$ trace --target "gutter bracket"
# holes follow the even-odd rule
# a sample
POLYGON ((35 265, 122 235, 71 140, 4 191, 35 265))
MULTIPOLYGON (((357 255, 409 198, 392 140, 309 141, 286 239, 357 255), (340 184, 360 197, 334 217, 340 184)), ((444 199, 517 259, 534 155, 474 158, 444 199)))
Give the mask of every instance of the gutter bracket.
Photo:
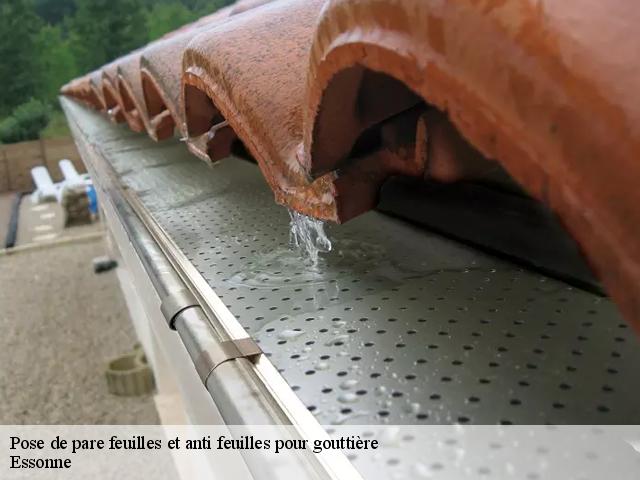
POLYGON ((194 361, 195 367, 204 385, 206 385, 207 380, 217 367, 226 362, 231 360, 244 358, 252 361, 263 353, 260 348, 252 338, 248 338, 237 339, 220 342, 214 350, 210 348, 201 352, 197 359, 194 361))
POLYGON ((173 330, 175 330, 175 322, 176 318, 180 313, 189 308, 199 306, 198 302, 194 295, 188 289, 180 289, 170 293, 163 298, 161 302, 161 311, 169 327, 173 330))
POLYGON ((225 340, 219 339, 203 309, 199 305, 193 306, 186 306, 182 304, 182 309, 174 315, 172 322, 173 327, 178 333, 190 357, 201 380, 205 385, 212 372, 222 364, 231 360, 240 359, 246 359, 253 362, 263 353, 261 349, 253 339, 249 337, 225 340))

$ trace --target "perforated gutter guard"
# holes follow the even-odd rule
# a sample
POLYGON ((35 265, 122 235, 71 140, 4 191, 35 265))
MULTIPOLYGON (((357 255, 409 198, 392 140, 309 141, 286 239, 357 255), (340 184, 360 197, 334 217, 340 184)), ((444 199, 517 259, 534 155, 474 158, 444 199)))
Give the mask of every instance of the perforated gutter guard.
MULTIPOLYGON (((131 192, 132 208, 147 226, 209 318, 219 318, 216 328, 233 338, 252 337, 266 354, 256 365, 258 377, 285 400, 281 407, 295 418, 301 401, 321 423, 392 424, 500 423, 529 424, 624 424, 640 422, 639 379, 640 344, 610 301, 486 255, 375 212, 330 231, 335 253, 326 257, 316 274, 307 270, 288 246, 288 214, 269 200, 270 193, 254 165, 231 157, 212 170, 188 155, 176 140, 160 146, 141 136, 123 136, 123 131, 70 101, 62 101, 77 136, 90 138, 116 181, 131 192), (356 381, 357 403, 342 403, 342 385, 356 381), (99 149, 109 143, 108 153, 99 149)), ((93 176, 102 183, 103 172, 93 176)))
MULTIPOLYGON (((302 438, 329 438, 305 409, 292 400, 293 396, 268 360, 263 357, 225 306, 210 288, 202 292, 201 278, 193 277, 193 272, 185 269, 184 258, 161 228, 138 201, 136 193, 119 181, 119 176, 107 159, 144 156, 141 150, 132 154, 133 138, 100 118, 87 112, 65 99, 61 101, 80 152, 92 176, 105 213, 124 229, 150 279, 159 300, 163 302, 167 328, 175 328, 180 335, 202 380, 228 425, 293 425, 302 438)), ((360 476, 342 453, 327 452, 321 455, 302 454, 292 453, 286 464, 298 465, 300 478, 323 479, 349 479, 360 480, 360 476)), ((256 479, 273 479, 271 472, 250 455, 244 459, 256 479)), ((174 159, 175 148, 163 149, 166 153, 155 158, 174 159)))

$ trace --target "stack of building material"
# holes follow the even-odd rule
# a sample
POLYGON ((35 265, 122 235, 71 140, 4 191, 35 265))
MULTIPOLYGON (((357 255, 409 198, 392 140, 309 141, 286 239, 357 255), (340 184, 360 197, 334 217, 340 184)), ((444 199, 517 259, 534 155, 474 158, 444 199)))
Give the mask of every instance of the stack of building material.
POLYGON ((86 186, 81 188, 70 188, 63 191, 60 202, 64 209, 65 213, 65 226, 87 224, 92 222, 92 217, 90 209, 90 200, 87 194, 86 186))

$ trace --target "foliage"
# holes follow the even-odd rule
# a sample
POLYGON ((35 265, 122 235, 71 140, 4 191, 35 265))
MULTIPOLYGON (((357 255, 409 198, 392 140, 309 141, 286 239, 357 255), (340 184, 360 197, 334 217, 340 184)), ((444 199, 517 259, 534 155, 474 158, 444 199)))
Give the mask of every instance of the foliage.
POLYGON ((49 106, 36 99, 32 99, 27 102, 17 107, 10 116, 4 119, 0 124, 0 142, 5 143, 11 143, 23 141, 32 140, 39 138, 40 133, 46 126, 49 120, 49 106))
MULTIPOLYGON (((39 129, 44 127, 52 106, 57 106, 56 98, 62 85, 82 73, 88 72, 206 14, 231 4, 234 0, 0 0, 0 95, 0 142, 38 137, 39 129)), ((52 124, 63 117, 54 113, 52 124)), ((57 124, 47 130, 63 131, 57 124)))
POLYGON ((37 34, 35 43, 39 52, 38 59, 38 65, 41 72, 39 93, 41 98, 46 99, 55 100, 61 86, 79 74, 76 64, 75 58, 71 50, 69 39, 64 37, 61 25, 56 26, 46 25, 37 34))
POLYGON ((40 138, 57 138, 71 135, 64 113, 60 110, 52 110, 50 116, 49 122, 44 130, 40 134, 40 138))
POLYGON ((143 6, 141 0, 77 0, 77 11, 70 23, 71 46, 79 68, 84 72, 92 70, 110 61, 143 45, 147 40, 146 24, 143 6))
POLYGON ((36 90, 39 83, 35 42, 35 35, 40 27, 40 20, 26 0, 1 0, 0 5, 0 81, 2 85, 0 92, 0 117, 36 94, 36 90))
POLYGON ((235 0, 184 0, 192 5, 190 8, 200 16, 214 12, 219 9, 235 3, 235 0))
POLYGON ((69 17, 73 15, 76 9, 76 0, 34 0, 33 4, 36 12, 45 22, 51 25, 56 25, 62 22, 65 17, 69 17))
POLYGON ((176 1, 168 3, 155 3, 147 13, 147 27, 149 40, 153 40, 186 24, 196 20, 198 16, 182 4, 176 1))

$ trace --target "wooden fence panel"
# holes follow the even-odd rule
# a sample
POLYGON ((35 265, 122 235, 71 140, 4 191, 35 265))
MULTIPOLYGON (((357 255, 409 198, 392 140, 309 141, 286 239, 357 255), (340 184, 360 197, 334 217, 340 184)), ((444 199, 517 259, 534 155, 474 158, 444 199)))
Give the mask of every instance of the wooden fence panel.
POLYGON ((72 161, 78 173, 85 173, 86 169, 71 137, 64 137, 37 141, 23 142, 6 145, 0 145, 0 192, 13 191, 31 191, 35 188, 33 184, 30 172, 33 167, 43 165, 47 167, 54 182, 60 182, 63 178, 58 166, 59 160, 66 158, 72 161))
POLYGON ((31 168, 40 165, 44 165, 44 160, 41 145, 38 140, 33 142, 24 142, 6 145, 2 146, 8 163, 9 183, 10 188, 15 191, 30 191, 34 188, 30 173, 31 168))
POLYGON ((71 137, 64 137, 62 138, 48 139, 44 140, 44 148, 46 159, 46 165, 55 183, 63 179, 62 174, 59 169, 58 162, 63 159, 70 159, 79 173, 85 173, 86 169, 71 137))
POLYGON ((9 177, 8 166, 4 151, 0 150, 0 193, 5 192, 10 190, 9 183, 9 177))

